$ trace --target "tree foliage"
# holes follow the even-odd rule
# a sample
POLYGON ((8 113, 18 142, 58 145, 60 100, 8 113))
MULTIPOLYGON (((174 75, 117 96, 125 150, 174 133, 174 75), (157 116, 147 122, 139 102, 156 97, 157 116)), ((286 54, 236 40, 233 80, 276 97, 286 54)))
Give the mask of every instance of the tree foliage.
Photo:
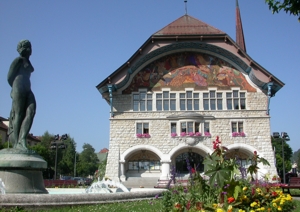
POLYGON ((288 143, 281 138, 273 138, 273 137, 271 138, 272 142, 273 149, 275 149, 276 167, 279 175, 280 175, 281 178, 283 178, 283 167, 282 148, 282 142, 283 144, 284 157, 284 161, 285 173, 286 173, 291 170, 292 166, 291 161, 292 155, 293 153, 291 148, 288 143))
MULTIPOLYGON (((71 139, 69 135, 67 139, 61 142, 65 144, 66 148, 62 149, 58 148, 57 151, 57 174, 64 175, 69 175, 73 176, 74 172, 76 145, 76 143, 72 137, 71 139)), ((56 149, 51 149, 50 146, 51 146, 51 142, 55 140, 54 138, 54 134, 50 134, 47 130, 43 135, 40 143, 34 146, 30 147, 32 149, 40 155, 47 163, 48 168, 46 172, 44 172, 44 178, 48 179, 54 177, 52 176, 53 174, 55 169, 56 149)))
MULTIPOLYGON (((287 13, 289 13, 293 15, 298 16, 300 15, 300 0, 285 0, 282 2, 283 1, 273 0, 266 0, 267 5, 268 4, 270 11, 271 9, 273 13, 277 13, 282 10, 283 10, 287 13)), ((298 17, 298 21, 300 22, 300 17, 298 17)))
POLYGON ((89 144, 84 143, 83 147, 83 151, 81 152, 79 156, 79 160, 77 166, 77 172, 79 176, 85 176, 94 175, 95 171, 98 169, 99 161, 94 148, 89 144))

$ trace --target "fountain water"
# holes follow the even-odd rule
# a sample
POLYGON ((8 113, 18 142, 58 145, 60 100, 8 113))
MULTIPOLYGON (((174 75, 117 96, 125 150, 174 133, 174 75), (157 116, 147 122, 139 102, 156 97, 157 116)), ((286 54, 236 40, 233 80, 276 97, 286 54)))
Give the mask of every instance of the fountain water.
POLYGON ((113 193, 111 189, 110 190, 110 186, 119 188, 124 192, 129 192, 129 191, 122 183, 109 180, 104 180, 93 183, 90 187, 89 186, 86 190, 86 193, 113 193))
POLYGON ((5 194, 5 187, 4 183, 0 177, 0 194, 5 194))

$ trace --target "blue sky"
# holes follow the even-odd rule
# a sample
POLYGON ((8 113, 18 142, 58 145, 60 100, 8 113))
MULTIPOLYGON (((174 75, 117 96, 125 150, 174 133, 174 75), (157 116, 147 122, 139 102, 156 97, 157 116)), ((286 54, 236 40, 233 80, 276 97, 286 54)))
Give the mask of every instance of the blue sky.
MULTIPOLYGON (((24 38, 32 41, 33 51, 31 61, 35 69, 31 77, 32 87, 37 103, 37 111, 31 131, 34 135, 43 135, 45 131, 54 134, 61 134, 68 133, 77 142, 77 151, 81 152, 83 143, 90 143, 97 152, 104 148, 109 148, 109 106, 102 98, 95 86, 129 59, 136 50, 154 33, 185 14, 184 0, 132 0, 124 1, 114 0, 106 1, 100 0, 28 1, 20 0, 10 1, 0 0, 0 7, 0 62, 0 116, 8 118, 11 106, 10 89, 6 79, 9 67, 13 59, 18 56, 16 49, 17 43, 24 38)), ((271 100, 271 132, 288 132, 291 138, 290 145, 295 152, 300 146, 297 136, 299 116, 299 94, 297 86, 299 82, 299 75, 300 24, 295 17, 282 12, 278 14, 272 14, 264 0, 249 1, 245 0, 240 0, 239 4, 241 12, 247 51, 250 57, 286 84, 271 100)), ((188 0, 187 7, 188 14, 225 32, 235 41, 235 0, 188 0)))

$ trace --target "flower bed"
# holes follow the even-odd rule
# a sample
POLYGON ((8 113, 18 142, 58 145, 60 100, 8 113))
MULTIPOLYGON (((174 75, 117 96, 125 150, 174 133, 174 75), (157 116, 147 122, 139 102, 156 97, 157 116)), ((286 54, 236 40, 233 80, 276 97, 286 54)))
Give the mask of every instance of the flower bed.
POLYGON ((191 167, 187 158, 187 167, 190 172, 189 182, 187 186, 176 184, 176 170, 172 169, 171 176, 175 186, 163 193, 163 199, 164 211, 176 211, 180 212, 189 211, 193 211, 240 212, 253 212, 260 211, 264 212, 287 211, 293 211, 295 208, 295 203, 290 195, 281 192, 280 185, 266 181, 262 181, 254 180, 253 176, 257 175, 258 164, 262 162, 265 166, 270 164, 263 158, 259 157, 255 151, 252 158, 252 162, 247 171, 239 165, 240 163, 236 159, 225 160, 225 155, 227 148, 222 146, 218 137, 214 143, 214 152, 206 157, 203 163, 205 164, 205 175, 209 176, 209 180, 205 180, 196 170, 196 167, 191 167), (242 179, 238 179, 234 177, 235 170, 241 170, 242 179), (252 177, 246 179, 245 171, 252 177))

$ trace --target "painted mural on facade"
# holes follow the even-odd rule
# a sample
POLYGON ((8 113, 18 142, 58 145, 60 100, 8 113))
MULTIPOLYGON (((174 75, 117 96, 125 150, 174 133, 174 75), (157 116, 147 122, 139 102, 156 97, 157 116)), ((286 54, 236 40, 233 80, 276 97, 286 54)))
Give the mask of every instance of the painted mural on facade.
POLYGON ((240 87, 241 90, 246 90, 249 92, 256 92, 256 89, 251 86, 247 81, 244 75, 222 59, 210 55, 191 52, 187 53, 182 53, 169 55, 151 63, 134 76, 130 84, 123 92, 123 94, 129 94, 136 91, 140 88, 146 88, 153 91, 161 91, 162 88, 169 88, 173 91, 185 90, 183 88, 194 88, 194 90, 207 90, 208 87, 216 87, 221 90, 227 90, 231 87, 240 87))

